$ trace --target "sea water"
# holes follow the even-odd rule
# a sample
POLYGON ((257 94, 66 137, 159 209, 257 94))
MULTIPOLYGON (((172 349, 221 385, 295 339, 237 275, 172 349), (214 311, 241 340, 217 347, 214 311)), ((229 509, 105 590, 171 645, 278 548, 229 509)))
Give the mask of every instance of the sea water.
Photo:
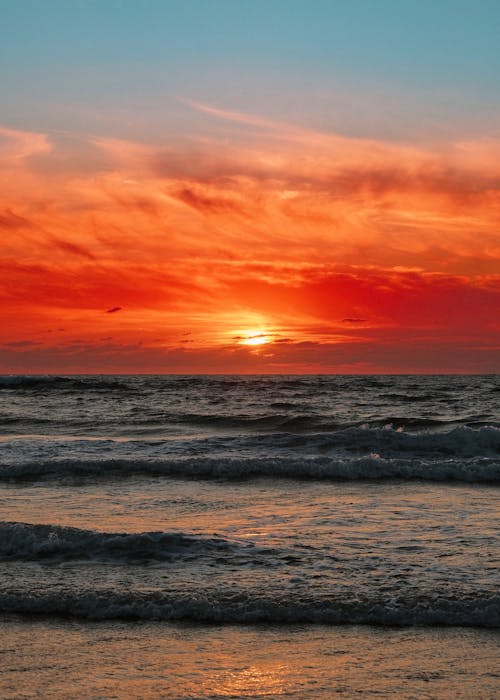
POLYGON ((0 697, 157 698, 339 697, 492 698, 500 695, 498 628, 500 624, 499 566, 500 378, 495 376, 106 376, 50 377, 0 377, 0 610, 4 644, 0 652, 0 697))

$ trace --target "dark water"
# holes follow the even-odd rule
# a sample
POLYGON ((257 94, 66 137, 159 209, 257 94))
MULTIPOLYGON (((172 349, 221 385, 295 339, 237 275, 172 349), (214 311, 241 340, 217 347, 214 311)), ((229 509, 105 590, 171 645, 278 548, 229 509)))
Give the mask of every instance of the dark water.
MULTIPOLYGON (((448 627, 474 628, 480 636, 500 625, 499 566, 500 378, 495 376, 259 377, 109 377, 3 377, 0 382, 0 609, 17 635, 35 614, 45 616, 34 631, 40 641, 64 619, 81 625, 174 623, 215 625, 231 644, 241 644, 242 622, 266 637, 268 625, 302 625, 295 641, 310 649, 317 625, 348 630, 353 625, 376 625, 388 628, 442 630, 444 647, 448 627)), ((497 680, 482 683, 488 694, 497 680)), ((491 653, 491 636, 482 639, 491 653)), ((164 634, 149 626, 147 634, 164 634)))

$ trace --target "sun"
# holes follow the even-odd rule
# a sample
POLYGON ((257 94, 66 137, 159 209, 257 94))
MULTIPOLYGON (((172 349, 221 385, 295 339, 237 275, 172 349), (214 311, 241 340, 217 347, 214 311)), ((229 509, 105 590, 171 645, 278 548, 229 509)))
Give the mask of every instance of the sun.
POLYGON ((259 346, 271 342, 271 337, 264 332, 260 331, 245 331, 242 338, 239 340, 239 344, 243 345, 252 346, 259 346))

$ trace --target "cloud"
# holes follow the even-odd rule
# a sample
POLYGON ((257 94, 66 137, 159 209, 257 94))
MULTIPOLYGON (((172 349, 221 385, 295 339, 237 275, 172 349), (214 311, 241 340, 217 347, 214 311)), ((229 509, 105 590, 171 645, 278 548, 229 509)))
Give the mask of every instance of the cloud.
POLYGON ((67 241, 57 239, 53 239, 53 243, 60 249, 73 255, 79 256, 91 260, 96 260, 95 255, 81 245, 67 241))
POLYGON ((0 213, 0 229, 12 229, 16 230, 28 227, 32 224, 24 217, 18 215, 14 212, 8 208, 1 212, 0 213))
POLYGON ((182 102, 199 111, 217 118, 236 123, 252 126, 282 134, 290 135, 293 134, 302 136, 315 135, 317 132, 295 126, 283 121, 270 119, 256 115, 234 110, 225 109, 208 104, 185 98, 177 98, 182 102))
POLYGON ((21 164, 27 158, 36 155, 50 152, 52 148, 48 135, 41 133, 13 129, 0 125, 0 155, 4 166, 8 164, 9 166, 21 164))
POLYGON ((12 349, 0 348, 0 366, 11 372, 53 372, 80 373, 83 367, 85 372, 158 373, 274 373, 287 372, 310 373, 331 372, 335 373, 440 372, 462 373, 466 372, 485 373, 498 371, 498 349, 478 338, 472 354, 468 344, 462 341, 451 343, 439 340, 431 345, 425 336, 408 338, 405 342, 365 343, 315 343, 310 341, 293 343, 272 344, 272 351, 258 352, 243 345, 215 349, 211 348, 175 347, 168 349, 157 347, 145 347, 137 343, 122 344, 109 341, 94 342, 82 341, 63 347, 24 348, 22 352, 12 349))
POLYGON ((0 131, 7 159, 0 161, 2 249, 0 260, 0 342, 24 342, 26 326, 35 342, 42 342, 46 358, 86 357, 103 333, 103 308, 110 314, 127 307, 113 322, 117 352, 158 367, 183 367, 256 369, 283 371, 287 368, 366 367, 418 367, 417 345, 425 368, 433 347, 438 358, 456 345, 462 354, 455 365, 476 367, 475 347, 484 358, 498 346, 500 243, 500 146, 497 140, 444 144, 432 148, 324 134, 254 116, 198 105, 200 111, 238 126, 238 137, 144 144, 108 138, 74 139, 72 167, 65 172, 68 145, 39 133, 0 131), (273 339, 259 355, 234 341, 253 329, 273 339), (49 347, 45 329, 62 324, 67 330, 63 338, 49 347), (187 326, 192 330, 189 346, 180 339, 187 326), (119 300, 123 306, 108 308, 111 300, 119 300))
POLYGON ((176 193, 178 198, 186 204, 202 212, 215 213, 222 213, 230 211, 240 211, 241 207, 233 200, 228 197, 223 197, 211 196, 204 194, 197 194, 193 188, 188 187, 184 187, 176 193))
POLYGON ((13 349, 19 349, 28 348, 41 345, 40 341, 26 340, 22 340, 18 341, 8 342, 4 344, 5 347, 13 349))
POLYGON ((107 310, 107 311, 105 312, 110 314, 118 312, 122 310, 122 307, 118 306, 116 306, 107 310))

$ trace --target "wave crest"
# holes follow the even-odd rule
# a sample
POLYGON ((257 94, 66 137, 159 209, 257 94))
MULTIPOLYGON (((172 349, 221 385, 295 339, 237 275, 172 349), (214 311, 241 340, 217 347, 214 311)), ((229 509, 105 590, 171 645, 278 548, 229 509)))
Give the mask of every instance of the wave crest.
POLYGON ((5 375, 0 377, 0 390, 26 390, 30 391, 43 390, 49 390, 56 391, 61 389, 66 390, 80 389, 83 390, 91 390, 128 389, 130 388, 124 380, 119 378, 91 376, 80 377, 72 376, 46 375, 5 375))
POLYGON ((500 628, 500 600, 498 596, 479 593, 473 597, 460 599, 437 596, 401 597, 394 601, 379 599, 336 599, 334 595, 326 599, 304 599, 292 600, 263 593, 259 595, 239 590, 235 592, 212 591, 208 592, 199 591, 195 595, 158 592, 132 592, 124 594, 108 591, 96 592, 25 595, 13 593, 0 594, 0 612, 28 615, 53 615, 79 619, 100 620, 120 619, 125 620, 143 620, 184 621, 215 624, 320 624, 331 625, 354 624, 407 627, 419 625, 434 626, 471 626, 489 628, 500 628))
POLYGON ((189 479, 204 479, 237 480, 261 477, 313 480, 421 480, 435 482, 500 483, 500 459, 481 457, 465 460, 452 458, 436 460, 417 458, 383 458, 375 453, 364 457, 253 457, 203 457, 148 459, 133 458, 121 459, 91 459, 39 460, 32 462, 0 465, 0 481, 11 482, 49 480, 125 478, 138 475, 162 477, 177 477, 189 479))
POLYGON ((111 533, 52 525, 0 522, 0 559, 5 560, 38 561, 48 560, 53 561, 85 560, 141 562, 152 561, 169 561, 216 555, 231 555, 232 561, 236 561, 239 554, 257 550, 252 544, 242 544, 215 537, 204 537, 175 532, 111 533))

